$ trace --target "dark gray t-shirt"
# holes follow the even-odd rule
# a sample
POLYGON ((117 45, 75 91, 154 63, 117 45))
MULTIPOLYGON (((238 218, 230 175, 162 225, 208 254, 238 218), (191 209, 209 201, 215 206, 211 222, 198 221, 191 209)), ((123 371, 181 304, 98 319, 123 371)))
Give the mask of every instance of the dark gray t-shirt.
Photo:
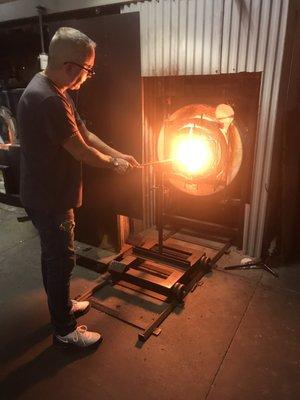
POLYGON ((25 90, 18 104, 18 121, 21 151, 21 167, 20 190, 21 199, 24 207, 36 209, 51 213, 59 213, 74 207, 80 207, 82 200, 82 183, 81 162, 77 161, 62 145, 68 138, 79 134, 78 127, 82 122, 69 95, 61 93, 55 85, 46 77, 39 72, 33 78, 25 90))

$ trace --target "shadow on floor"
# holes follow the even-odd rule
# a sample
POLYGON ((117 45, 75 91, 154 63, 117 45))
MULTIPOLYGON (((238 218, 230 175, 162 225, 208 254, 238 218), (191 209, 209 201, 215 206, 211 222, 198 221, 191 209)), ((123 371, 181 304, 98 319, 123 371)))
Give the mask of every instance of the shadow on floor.
POLYGON ((82 351, 79 349, 75 351, 66 350, 58 348, 55 346, 51 345, 36 355, 29 361, 24 363, 8 374, 0 384, 1 392, 1 399, 5 400, 16 399, 23 395, 39 382, 45 381, 54 376, 61 370, 62 370, 68 365, 80 359, 87 357, 98 349, 86 350, 82 351))
POLYGON ((50 323, 45 325, 25 336, 22 336, 22 340, 18 337, 13 337, 13 333, 11 336, 12 340, 3 347, 0 351, 2 366, 6 363, 16 359, 20 357, 32 347, 38 343, 42 341, 52 333, 52 327, 50 323))

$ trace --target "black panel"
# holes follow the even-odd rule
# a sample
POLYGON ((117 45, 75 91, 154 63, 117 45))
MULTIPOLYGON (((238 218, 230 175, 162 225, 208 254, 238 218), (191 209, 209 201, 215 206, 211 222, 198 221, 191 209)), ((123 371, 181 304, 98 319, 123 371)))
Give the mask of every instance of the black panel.
MULTIPOLYGON (((96 55, 96 75, 83 86, 78 95, 78 109, 81 116, 86 122, 87 127, 107 143, 124 153, 133 154, 140 162, 142 155, 141 115, 140 49, 139 32, 139 14, 134 12, 129 14, 107 16, 65 21, 61 23, 52 23, 50 27, 53 33, 59 26, 70 26, 83 32, 93 39, 97 44, 96 55)), ((110 198, 110 205, 115 213, 136 217, 142 217, 141 181, 139 173, 133 173, 124 177, 120 177, 110 171, 91 168, 87 167, 85 187, 87 192, 92 189, 92 198, 85 198, 85 203, 90 202, 94 205, 102 201, 103 193, 110 198)))
MULTIPOLYGON (((60 26, 70 26, 83 32, 93 39, 97 44, 96 53, 96 75, 85 83, 75 97, 80 115, 85 120, 86 126, 108 144, 124 153, 131 154, 140 162, 142 157, 141 108, 141 86, 139 16, 138 12, 120 15, 98 16, 89 18, 50 23, 50 38, 60 26)), ((137 218, 142 218, 142 198, 141 171, 135 171, 125 176, 119 176, 112 171, 84 166, 84 192, 83 205, 78 213, 79 231, 79 240, 96 245, 105 224, 111 230, 116 231, 115 220, 112 215, 119 214, 137 218)))

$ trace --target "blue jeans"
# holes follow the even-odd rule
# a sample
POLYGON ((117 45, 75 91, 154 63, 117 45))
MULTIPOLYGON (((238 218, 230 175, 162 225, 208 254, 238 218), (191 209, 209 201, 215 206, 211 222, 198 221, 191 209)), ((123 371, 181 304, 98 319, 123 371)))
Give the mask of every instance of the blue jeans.
POLYGON ((47 294, 49 311, 51 316, 51 321, 54 328, 54 333, 63 336, 73 331, 77 326, 75 317, 70 312, 72 305, 70 298, 70 280, 75 263, 74 242, 74 214, 72 209, 60 214, 50 214, 43 211, 24 208, 38 231, 40 237, 41 247, 41 260, 43 283, 47 294))

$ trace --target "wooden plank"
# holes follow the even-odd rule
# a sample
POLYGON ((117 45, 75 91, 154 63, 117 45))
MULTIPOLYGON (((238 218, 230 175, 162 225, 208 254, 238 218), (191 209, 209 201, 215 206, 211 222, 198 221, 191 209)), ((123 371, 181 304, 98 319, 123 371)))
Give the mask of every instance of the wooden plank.
POLYGON ((121 260, 120 259, 120 263, 124 264, 128 266, 129 265, 138 259, 136 256, 132 255, 129 255, 127 256, 121 260))
POLYGON ((114 286, 120 286, 138 293, 155 299, 164 302, 167 300, 167 296, 165 296, 161 294, 150 290, 145 288, 140 288, 142 287, 133 284, 129 282, 124 281, 120 280, 122 281, 118 281, 114 286))
POLYGON ((183 273, 178 271, 174 271, 168 278, 164 279, 155 276, 143 271, 136 270, 131 268, 130 270, 126 271, 126 275, 129 275, 136 278, 159 285, 161 285, 169 289, 182 277, 183 273))
POLYGON ((164 264, 160 264, 148 261, 149 260, 144 260, 144 262, 142 265, 146 267, 144 268, 152 269, 152 270, 157 272, 168 276, 173 273, 174 269, 169 267, 164 264))
POLYGON ((146 249, 150 249, 157 244, 157 240, 148 240, 141 246, 146 249))

